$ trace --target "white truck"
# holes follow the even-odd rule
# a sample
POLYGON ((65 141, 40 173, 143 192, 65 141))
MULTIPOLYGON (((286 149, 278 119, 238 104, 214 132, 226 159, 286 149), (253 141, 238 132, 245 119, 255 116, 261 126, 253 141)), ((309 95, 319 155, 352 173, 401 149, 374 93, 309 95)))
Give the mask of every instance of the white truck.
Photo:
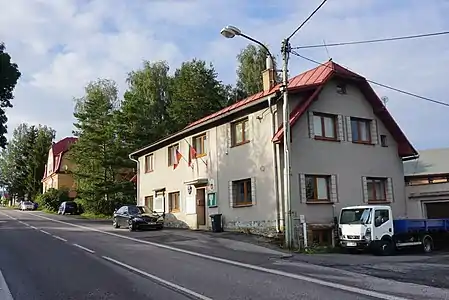
POLYGON ((402 219, 394 220, 391 208, 390 206, 370 205, 356 206, 346 207, 342 209, 339 217, 338 226, 340 242, 341 246, 351 252, 356 252, 367 248, 376 254, 385 255, 391 255, 397 250, 407 247, 421 247, 425 253, 431 253, 435 245, 449 241, 449 219, 402 219))

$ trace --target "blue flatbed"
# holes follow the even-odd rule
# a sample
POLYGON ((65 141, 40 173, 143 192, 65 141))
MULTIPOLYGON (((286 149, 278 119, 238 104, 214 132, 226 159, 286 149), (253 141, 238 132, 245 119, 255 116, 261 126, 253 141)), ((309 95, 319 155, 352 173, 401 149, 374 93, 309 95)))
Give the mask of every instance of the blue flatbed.
POLYGON ((400 219, 398 220, 393 220, 394 231, 395 235, 398 234, 413 233, 436 232, 449 232, 449 219, 400 219))

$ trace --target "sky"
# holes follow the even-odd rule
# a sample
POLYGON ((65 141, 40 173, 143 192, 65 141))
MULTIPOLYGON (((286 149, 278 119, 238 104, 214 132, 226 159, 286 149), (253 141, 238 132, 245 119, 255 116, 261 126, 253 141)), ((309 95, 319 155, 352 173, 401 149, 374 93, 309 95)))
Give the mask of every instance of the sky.
MULTIPOLYGON (((7 50, 18 65, 22 76, 15 90, 14 108, 7 110, 10 134, 19 123, 44 124, 57 130, 57 139, 72 135, 74 98, 82 96, 87 83, 98 78, 108 78, 116 81, 122 94, 126 89, 126 77, 130 71, 140 68, 144 60, 153 61, 166 60, 174 71, 183 61, 199 58, 213 63, 222 82, 235 84, 236 56, 249 42, 243 38, 225 39, 220 34, 221 28, 229 24, 239 27, 244 33, 269 45, 274 56, 279 57, 281 42, 317 7, 321 0, 296 1, 240 0, 51 0, 0 0, 0 41, 5 42, 7 50)), ((437 37, 372 44, 298 50, 299 54, 324 63, 331 57, 334 61, 374 81, 440 101, 449 103, 449 35, 437 37)), ((444 0, 421 1, 417 0, 329 0, 323 7, 291 40, 292 46, 341 42, 427 33, 449 30, 449 2, 444 0)), ((414 146, 419 149, 449 147, 449 107, 427 102, 383 88, 373 86, 380 97, 388 97, 387 107, 414 146)), ((298 57, 291 56, 289 70, 291 77, 317 65, 298 57)))

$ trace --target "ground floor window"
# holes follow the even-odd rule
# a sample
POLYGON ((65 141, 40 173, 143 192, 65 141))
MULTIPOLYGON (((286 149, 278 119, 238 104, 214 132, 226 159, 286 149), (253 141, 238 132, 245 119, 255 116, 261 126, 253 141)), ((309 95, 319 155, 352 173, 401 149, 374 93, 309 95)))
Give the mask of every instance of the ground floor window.
POLYGON ((145 201, 144 205, 149 208, 150 211, 153 211, 153 196, 147 196, 145 197, 145 201))
POLYGON ((179 212, 180 210, 180 193, 178 192, 168 193, 169 201, 169 211, 170 213, 179 212))
POLYGON ((324 229, 312 229, 308 231, 308 242, 309 246, 332 246, 332 232, 333 232, 331 228, 326 228, 324 229))

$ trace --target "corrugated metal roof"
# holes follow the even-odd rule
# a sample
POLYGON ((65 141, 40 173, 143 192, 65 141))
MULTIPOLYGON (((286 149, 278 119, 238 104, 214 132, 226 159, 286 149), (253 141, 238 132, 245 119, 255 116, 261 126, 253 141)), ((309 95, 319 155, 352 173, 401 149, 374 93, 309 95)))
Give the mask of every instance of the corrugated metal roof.
POLYGON ((440 174, 449 174, 449 148, 441 148, 439 149, 431 149, 418 151, 420 156, 418 159, 404 162, 404 176, 418 176, 440 174))

